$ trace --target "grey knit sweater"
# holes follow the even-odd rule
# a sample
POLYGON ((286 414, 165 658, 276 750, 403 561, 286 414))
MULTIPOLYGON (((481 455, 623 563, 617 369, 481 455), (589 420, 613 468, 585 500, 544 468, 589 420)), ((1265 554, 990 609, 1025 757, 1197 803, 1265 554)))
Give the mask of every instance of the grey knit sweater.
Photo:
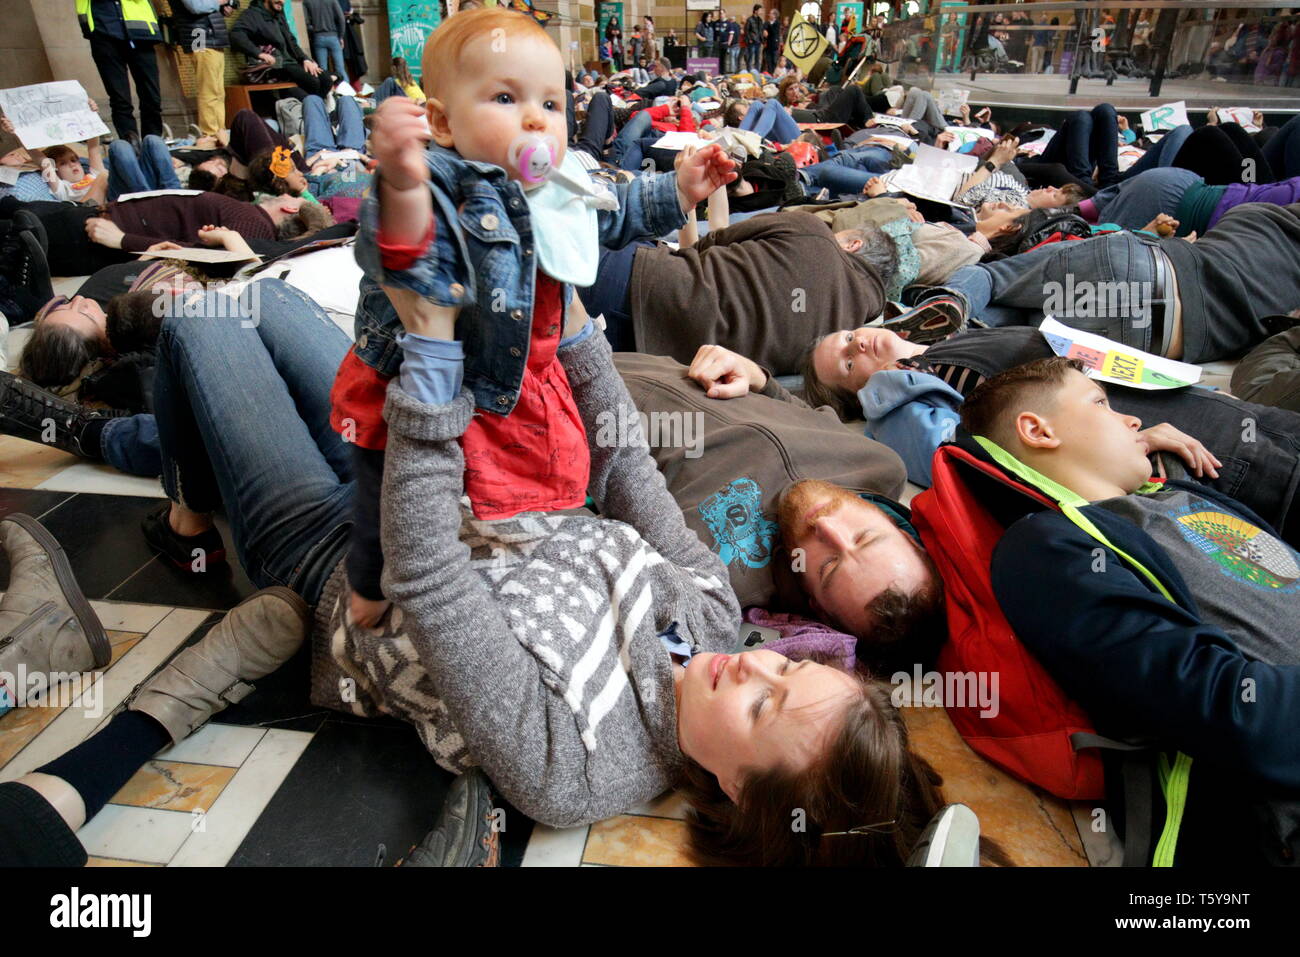
POLYGON ((599 447, 595 442, 599 413, 627 409, 625 421, 636 422, 636 411, 601 335, 559 351, 591 444, 591 494, 601 516, 529 513, 504 521, 475 521, 463 504, 463 456, 458 444, 473 411, 468 391, 445 407, 422 404, 391 383, 386 408, 389 430, 382 503, 384 590, 397 606, 378 630, 359 629, 345 620, 347 585, 337 570, 318 607, 313 674, 313 701, 360 714, 388 713, 412 722, 439 763, 454 771, 480 764, 508 801, 536 820, 559 827, 601 820, 664 792, 681 773, 671 659, 658 635, 676 622, 678 634, 699 651, 729 651, 734 645, 740 612, 723 565, 686 525, 640 435, 626 447, 599 447))

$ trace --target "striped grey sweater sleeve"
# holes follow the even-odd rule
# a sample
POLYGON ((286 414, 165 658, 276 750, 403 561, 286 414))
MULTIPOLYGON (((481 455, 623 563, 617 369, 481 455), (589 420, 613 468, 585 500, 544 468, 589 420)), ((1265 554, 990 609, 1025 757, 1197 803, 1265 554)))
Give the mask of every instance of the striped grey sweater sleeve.
POLYGON ((583 761, 571 759, 582 752, 572 710, 544 682, 540 662, 516 640, 495 597, 470 566, 470 549, 459 540, 464 463, 458 440, 472 416, 472 395, 466 390, 448 406, 426 405, 404 393, 396 380, 389 385, 385 411, 389 429, 383 485, 381 523, 385 554, 384 591, 402 613, 403 625, 455 725, 492 781, 521 811, 536 819, 554 823, 584 812, 589 803, 583 761), (569 806, 555 807, 556 795, 569 795, 569 806))
MULTIPOLYGON (((559 351, 558 356, 568 377, 587 435, 591 459, 589 491, 601 516, 629 523, 661 556, 678 565, 729 581, 725 565, 687 525, 680 507, 669 493, 663 476, 656 467, 640 427, 637 409, 614 365, 611 348, 603 335, 592 335, 559 351), (598 441, 602 422, 623 420, 636 425, 628 430, 627 443, 611 445, 598 441)), ((710 609, 711 625, 734 635, 739 624, 741 610, 730 587, 724 588, 710 609)))

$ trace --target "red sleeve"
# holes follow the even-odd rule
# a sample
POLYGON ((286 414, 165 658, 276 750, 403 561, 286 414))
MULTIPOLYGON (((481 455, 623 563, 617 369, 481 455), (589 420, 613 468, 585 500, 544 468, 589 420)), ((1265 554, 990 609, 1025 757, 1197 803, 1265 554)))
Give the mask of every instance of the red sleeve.
POLYGON ((330 426, 347 440, 367 449, 380 450, 386 448, 387 428, 382 413, 389 379, 362 361, 353 349, 349 349, 340 365, 330 395, 331 407, 330 426))
POLYGON ((382 266, 387 270, 398 271, 407 269, 427 250, 434 238, 434 221, 431 219, 428 231, 422 241, 415 245, 403 245, 387 243, 381 231, 377 237, 377 243, 381 253, 382 266))
POLYGON ((649 107, 647 111, 652 120, 665 120, 669 115, 670 104, 666 103, 656 107, 649 107))
POLYGON ((681 112, 679 127, 679 131, 688 132, 695 132, 697 128, 693 109, 685 108, 681 112))

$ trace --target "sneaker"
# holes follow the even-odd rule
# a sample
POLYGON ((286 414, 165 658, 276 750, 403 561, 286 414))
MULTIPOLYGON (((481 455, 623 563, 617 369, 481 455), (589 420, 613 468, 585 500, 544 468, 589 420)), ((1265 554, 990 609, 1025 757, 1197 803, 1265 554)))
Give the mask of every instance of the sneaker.
POLYGON ((473 768, 455 779, 449 789, 437 823, 420 844, 413 848, 398 866, 419 867, 499 867, 500 845, 499 831, 495 826, 497 813, 493 806, 490 782, 481 769, 473 768))
POLYGON ((979 824, 977 816, 970 808, 962 804, 950 804, 941 809, 931 820, 906 863, 906 867, 979 867, 979 824))
POLYGON ((228 705, 240 701, 254 690, 250 682, 271 673, 293 657, 305 639, 311 623, 311 610, 300 595, 288 588, 276 586, 259 591, 230 610, 202 639, 179 653, 131 694, 126 708, 147 713, 166 728, 174 743, 179 742, 228 705))
POLYGON ((82 672, 105 667, 111 659, 111 646, 102 624, 77 584, 66 555, 54 536, 31 516, 13 512, 0 521, 0 541, 10 566, 9 580, 0 603, 0 714, 17 704, 12 691, 4 686, 5 676, 16 675, 21 666, 29 673, 82 672))
POLYGON ((194 536, 184 536, 174 531, 169 520, 170 504, 169 500, 145 516, 141 525, 145 539, 153 548, 179 568, 197 572, 206 571, 209 566, 224 562, 226 558, 224 543, 220 533, 215 527, 194 536))
POLYGON ((926 345, 938 342, 967 328, 967 309, 964 301, 955 296, 942 296, 923 302, 907 312, 885 321, 882 327, 892 330, 910 342, 926 345))
POLYGON ((117 410, 92 410, 56 395, 16 375, 0 370, 0 433, 34 442, 40 442, 70 453, 97 460, 103 459, 99 449, 83 448, 82 438, 88 425, 94 421, 116 418, 128 414, 117 410))

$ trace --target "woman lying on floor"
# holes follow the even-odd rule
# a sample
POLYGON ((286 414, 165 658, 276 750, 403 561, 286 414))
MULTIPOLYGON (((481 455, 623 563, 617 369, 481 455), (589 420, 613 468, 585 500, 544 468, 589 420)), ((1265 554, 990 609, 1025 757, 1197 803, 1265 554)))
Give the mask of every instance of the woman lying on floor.
MULTIPOLYGON (((471 417, 469 392, 442 406, 414 399, 411 362, 388 390, 389 441, 383 499, 386 590, 395 604, 373 631, 348 620, 344 557, 354 489, 347 447, 328 422, 330 382, 350 343, 308 296, 275 280, 265 280, 257 324, 167 318, 161 331, 155 393, 168 503, 146 521, 146 538, 174 561, 189 565, 197 547, 211 563, 225 553, 210 514, 224 507, 242 565, 263 591, 235 609, 210 633, 143 685, 101 733, 17 782, 0 784, 0 844, 8 863, 82 864, 86 856, 74 834, 158 749, 181 739, 291 656, 311 630, 314 702, 365 715, 384 713, 410 721, 442 767, 458 773, 479 765, 506 800, 537 821, 559 826, 594 822, 622 812, 685 780, 697 813, 691 825, 692 851, 701 862, 900 865, 939 804, 935 773, 909 750, 907 730, 882 684, 809 660, 797 662, 763 650, 734 655, 740 612, 721 561, 689 530, 638 434, 615 447, 591 440, 590 493, 601 515, 524 515, 500 523, 475 521, 462 512, 464 460, 458 441, 471 417), (806 831, 789 827, 795 807, 807 811, 806 831)), ((632 424, 638 417, 603 338, 589 324, 559 350, 589 437, 612 408, 632 424)))

